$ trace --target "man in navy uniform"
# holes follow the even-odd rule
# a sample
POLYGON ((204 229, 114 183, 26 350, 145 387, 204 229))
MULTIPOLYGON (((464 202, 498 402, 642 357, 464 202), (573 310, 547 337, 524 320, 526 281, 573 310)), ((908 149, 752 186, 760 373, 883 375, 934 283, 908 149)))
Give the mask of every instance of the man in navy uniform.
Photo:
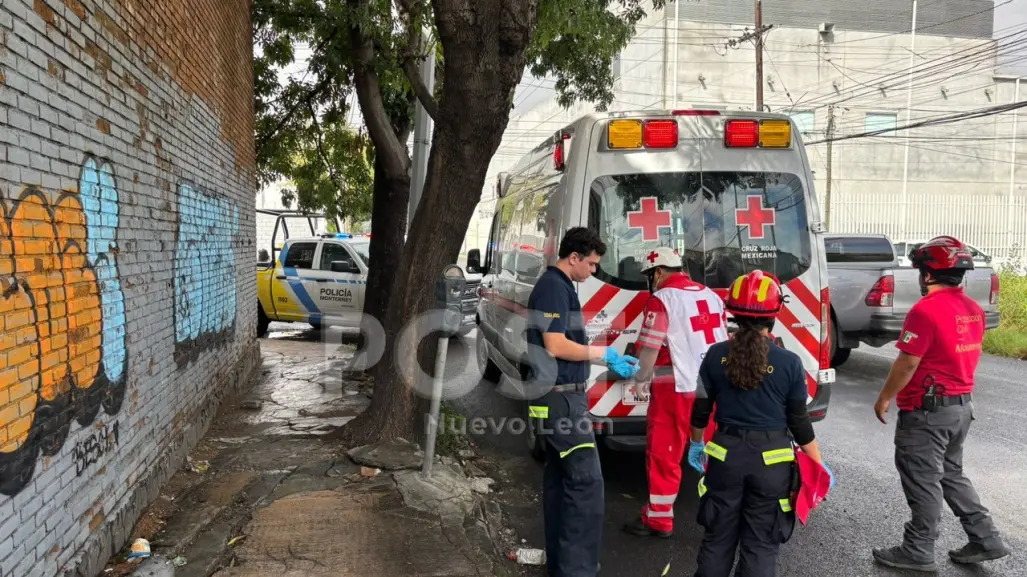
POLYGON ((595 438, 588 415, 586 389, 591 363, 604 364, 623 378, 630 378, 638 369, 638 359, 618 353, 613 347, 591 347, 587 342, 581 307, 574 284, 586 281, 595 271, 607 248, 596 232, 583 227, 569 229, 560 243, 557 262, 540 277, 529 298, 528 352, 532 375, 531 384, 549 391, 529 403, 529 414, 544 440, 546 455, 543 494, 548 572, 551 577, 594 577, 598 570, 604 512, 604 485, 595 438))

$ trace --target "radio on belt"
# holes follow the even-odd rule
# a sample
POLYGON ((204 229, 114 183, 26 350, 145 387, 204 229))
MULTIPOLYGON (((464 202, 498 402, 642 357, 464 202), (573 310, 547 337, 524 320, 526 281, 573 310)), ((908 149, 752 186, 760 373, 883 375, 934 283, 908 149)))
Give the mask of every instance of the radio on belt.
POLYGON ((466 286, 466 281, 462 270, 458 265, 452 264, 445 267, 441 276, 436 282, 435 294, 436 298, 436 307, 444 311, 442 331, 454 336, 460 329, 463 317, 462 308, 462 299, 466 286))

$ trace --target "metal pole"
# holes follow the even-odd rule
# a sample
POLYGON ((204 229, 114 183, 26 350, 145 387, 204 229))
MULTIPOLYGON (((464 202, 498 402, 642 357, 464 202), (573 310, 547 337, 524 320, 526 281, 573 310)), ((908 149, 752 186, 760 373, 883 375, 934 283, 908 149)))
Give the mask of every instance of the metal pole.
POLYGON ((825 228, 829 233, 831 230, 831 218, 832 186, 833 142, 834 120, 834 107, 829 105, 828 112, 827 137, 826 182, 825 207, 825 228))
POLYGON ((445 337, 440 337, 438 343, 432 390, 428 427, 428 432, 422 471, 423 476, 427 478, 431 476, 431 471, 434 458, 435 446, 439 424, 444 373, 448 349, 449 339, 445 337))
MULTIPOLYGON (((433 126, 433 121, 418 99, 415 112, 414 138, 411 171, 411 180, 408 213, 408 232, 412 223, 419 202, 426 177, 430 150, 430 142, 433 126)), ((427 34, 425 34, 426 40, 424 44, 428 47, 428 56, 421 62, 419 69, 421 79, 430 93, 434 93, 435 77, 435 48, 427 42, 427 34)))
POLYGON ((673 66, 672 83, 672 93, 673 95, 672 100, 673 104, 672 109, 678 109, 678 75, 680 44, 679 40, 680 36, 680 29, 679 10, 680 2, 675 1, 674 23, 673 66))
MULTIPOLYGON (((1018 109, 1014 109, 1013 113, 1011 157, 1010 166, 1010 176, 1007 217, 1007 257, 1011 256, 1014 234, 1014 200, 1015 184, 1016 162, 1016 155, 1018 127, 1018 109)), ((1015 80, 1015 89, 1013 101, 1015 103, 1019 101, 1020 76, 1015 80)))
MULTIPOLYGON (((906 240, 906 232, 907 202, 910 131, 908 128, 905 133, 904 159, 903 180, 901 197, 900 216, 900 240, 906 240)), ((913 5, 911 31, 910 64, 908 77, 907 96, 907 110, 906 125, 910 124, 911 120, 912 80, 915 63, 915 45, 917 10, 918 4, 917 0, 913 0, 913 5)))
POLYGON ((755 9, 756 56, 756 110, 760 113, 763 109, 763 63, 762 16, 762 4, 761 0, 756 0, 755 9))

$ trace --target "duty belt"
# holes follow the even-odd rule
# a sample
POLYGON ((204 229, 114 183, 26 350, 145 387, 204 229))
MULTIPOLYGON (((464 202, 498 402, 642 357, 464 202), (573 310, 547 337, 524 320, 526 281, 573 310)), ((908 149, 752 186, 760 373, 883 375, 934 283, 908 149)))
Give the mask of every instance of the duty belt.
POLYGON ((967 405, 972 399, 972 394, 966 393, 968 394, 954 395, 939 395, 937 401, 939 406, 967 405))
POLYGON ((553 392, 585 392, 587 388, 587 383, 574 383, 572 384, 563 384, 555 385, 552 389, 553 392))
POLYGON ((736 426, 717 424, 716 431, 733 437, 742 438, 757 436, 761 436, 770 440, 789 437, 790 434, 788 429, 766 430, 760 430, 744 429, 736 426))

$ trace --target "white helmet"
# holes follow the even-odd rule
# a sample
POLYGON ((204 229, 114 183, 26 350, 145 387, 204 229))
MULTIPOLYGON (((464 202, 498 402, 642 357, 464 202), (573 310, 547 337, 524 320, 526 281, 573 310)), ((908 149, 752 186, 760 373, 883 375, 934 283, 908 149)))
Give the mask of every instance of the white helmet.
POLYGON ((683 268, 683 261, 677 250, 661 246, 652 251, 643 258, 641 272, 646 273, 656 267, 661 266, 672 268, 683 268))

